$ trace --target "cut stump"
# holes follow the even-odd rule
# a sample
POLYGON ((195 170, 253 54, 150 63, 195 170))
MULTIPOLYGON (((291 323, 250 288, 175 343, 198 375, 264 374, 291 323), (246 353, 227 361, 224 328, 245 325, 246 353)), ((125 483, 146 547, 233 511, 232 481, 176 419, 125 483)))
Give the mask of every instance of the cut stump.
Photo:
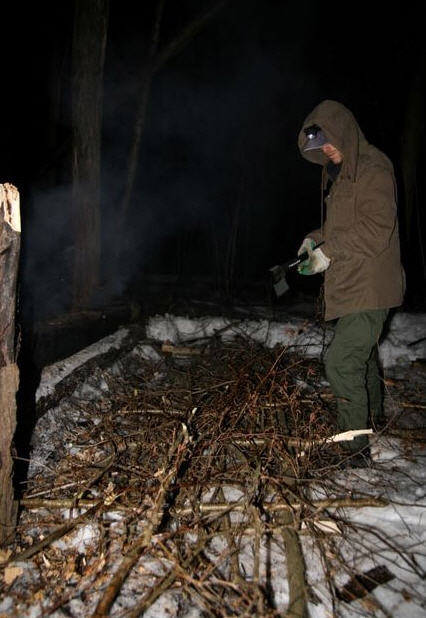
POLYGON ((16 294, 19 262, 21 229, 20 224, 20 199, 18 190, 11 183, 0 184, 0 286, 1 290, 0 299, 0 421, 1 425, 0 438, 0 546, 12 539, 16 523, 17 508, 14 498, 12 448, 17 416, 16 395, 19 384, 19 372, 16 362, 17 357, 15 324, 16 294))

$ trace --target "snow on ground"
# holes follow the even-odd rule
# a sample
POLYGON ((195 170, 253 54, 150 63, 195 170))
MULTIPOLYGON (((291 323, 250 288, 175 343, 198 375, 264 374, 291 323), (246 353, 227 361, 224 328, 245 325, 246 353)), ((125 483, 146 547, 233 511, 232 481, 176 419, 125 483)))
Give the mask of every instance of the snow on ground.
MULTIPOLYGON (((157 341, 176 343, 183 343, 204 337, 208 338, 215 335, 224 339, 231 338, 241 333, 269 347, 277 345, 290 346, 296 350, 303 351, 309 356, 314 357, 320 354, 325 343, 329 341, 332 335, 332 327, 323 327, 311 319, 287 316, 282 320, 274 322, 265 319, 259 320, 238 320, 221 317, 204 317, 195 319, 189 317, 168 314, 154 316, 148 320, 146 330, 147 338, 157 341)), ((397 313, 391 319, 388 332, 380 347, 380 357, 384 368, 407 365, 419 358, 426 359, 426 314, 397 313)), ((126 328, 121 328, 115 333, 107 337, 64 360, 44 368, 40 385, 37 392, 37 400, 51 393, 55 385, 79 366, 91 358, 114 347, 118 349, 126 333, 126 328)))
MULTIPOLYGON (((310 618, 374 616, 387 616, 409 618, 423 618, 426 614, 426 492, 425 487, 426 463, 424 443, 408 447, 402 438, 374 435, 371 440, 374 468, 338 472, 329 484, 322 479, 313 491, 317 499, 335 493, 336 497, 369 495, 373 486, 376 497, 388 501, 387 506, 339 510, 353 531, 334 538, 340 555, 347 555, 348 562, 361 573, 379 564, 387 567, 394 578, 385 586, 378 586, 366 599, 334 607, 322 568, 323 560, 319 547, 309 535, 301 536, 308 577, 314 595, 309 604, 310 618)), ((146 340, 135 352, 145 358, 155 358, 157 352, 149 345, 149 341, 172 343, 176 345, 214 336, 226 339, 242 334, 270 347, 278 345, 290 347, 311 357, 319 356, 332 334, 331 328, 324 329, 311 319, 287 316, 282 321, 256 320, 239 320, 217 317, 191 318, 166 314, 154 316, 146 324, 146 340)), ((414 363, 426 359, 426 315, 397 312, 392 318, 389 329, 380 346, 380 357, 385 370, 410 369, 414 363)), ((51 394, 64 377, 91 358, 114 347, 119 348, 127 331, 125 327, 67 359, 44 368, 36 400, 51 394)), ((57 419, 71 412, 58 409, 41 418, 34 432, 31 474, 41 465, 54 444, 48 444, 58 432, 57 419)), ((187 604, 184 609, 174 593, 168 592, 161 596, 144 615, 149 618, 180 616, 187 618, 199 618, 203 615, 195 605, 187 604)), ((58 618, 68 616, 87 618, 84 600, 76 598, 70 603, 66 614, 59 609, 50 614, 44 613, 42 599, 34 600, 34 605, 20 610, 19 618, 26 616, 33 618, 49 615, 58 618)), ((272 541, 272 567, 270 575, 274 581, 277 607, 284 607, 288 599, 287 579, 281 575, 288 567, 281 563, 280 553, 275 555, 272 541)), ((73 544, 80 552, 99 532, 94 525, 87 523, 76 529, 74 534, 57 542, 57 547, 64 550, 64 543, 73 544)), ((17 616, 12 595, 3 594, 0 600, 0 616, 17 616)), ((11 585, 17 587, 20 581, 33 577, 28 563, 15 562, 21 573, 11 585)), ((245 562, 244 570, 249 574, 253 571, 251 545, 248 541, 246 554, 239 559, 245 562)), ((131 603, 132 593, 138 586, 138 581, 130 578, 126 585, 127 602, 131 603)), ((348 577, 344 565, 340 564, 341 573, 337 575, 343 586, 348 577)), ((158 564, 144 564, 145 572, 166 567, 158 564)), ((93 397, 101 397, 103 391, 101 386, 93 389, 93 397)), ((125 616, 122 606, 111 616, 125 616)), ((78 386, 88 394, 88 384, 78 386)), ((333 507, 328 511, 332 518, 333 507)))

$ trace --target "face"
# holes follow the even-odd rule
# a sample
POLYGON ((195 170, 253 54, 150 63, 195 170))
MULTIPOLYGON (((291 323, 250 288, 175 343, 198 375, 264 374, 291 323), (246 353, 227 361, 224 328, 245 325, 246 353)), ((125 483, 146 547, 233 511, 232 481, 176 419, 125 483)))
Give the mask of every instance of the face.
POLYGON ((339 164, 343 161, 343 156, 341 152, 331 144, 327 143, 328 144, 324 144, 321 148, 322 152, 335 164, 339 164))

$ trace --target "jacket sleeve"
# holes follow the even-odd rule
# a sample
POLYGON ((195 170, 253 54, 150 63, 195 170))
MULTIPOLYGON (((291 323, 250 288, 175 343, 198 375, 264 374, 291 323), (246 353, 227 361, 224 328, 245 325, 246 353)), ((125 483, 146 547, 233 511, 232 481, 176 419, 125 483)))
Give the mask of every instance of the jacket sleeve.
POLYGON ((305 238, 309 238, 315 241, 316 245, 317 244, 323 240, 323 235, 320 228, 317 229, 312 231, 305 235, 305 238))

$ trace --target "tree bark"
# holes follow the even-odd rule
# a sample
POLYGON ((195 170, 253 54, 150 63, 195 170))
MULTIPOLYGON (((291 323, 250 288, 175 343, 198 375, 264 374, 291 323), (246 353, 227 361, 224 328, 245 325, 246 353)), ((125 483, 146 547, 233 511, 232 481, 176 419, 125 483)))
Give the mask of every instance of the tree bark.
POLYGON ((0 184, 0 285, 1 289, 0 302, 0 421, 1 425, 0 438, 0 546, 11 540, 16 523, 17 510, 14 498, 12 446, 16 425, 16 417, 17 413, 16 396, 19 383, 19 371, 16 362, 17 353, 16 348, 15 325, 16 295, 20 250, 20 215, 19 192, 12 184, 0 184))
POLYGON ((103 75, 109 8, 109 0, 93 0, 89 1, 77 0, 75 6, 75 15, 72 58, 72 66, 73 176, 72 204, 74 244, 73 281, 73 309, 81 309, 88 306, 94 292, 100 281, 101 245, 101 211, 101 142, 103 75))

